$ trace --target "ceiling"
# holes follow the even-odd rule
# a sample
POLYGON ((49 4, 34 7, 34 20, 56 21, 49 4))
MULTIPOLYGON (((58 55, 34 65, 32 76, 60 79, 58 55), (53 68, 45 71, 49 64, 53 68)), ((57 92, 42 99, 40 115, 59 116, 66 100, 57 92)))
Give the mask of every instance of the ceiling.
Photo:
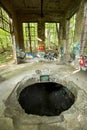
MULTIPOLYGON (((62 18, 63 20, 64 18, 68 19, 77 11, 82 0, 7 0, 9 5, 10 4, 11 4, 13 9, 19 17, 22 17, 22 20, 25 16, 29 16, 28 15, 34 18, 34 20, 38 18, 39 17, 43 19, 45 19, 45 21, 55 21, 60 22, 62 18)), ((1 0, 2 5, 6 0, 1 0)))

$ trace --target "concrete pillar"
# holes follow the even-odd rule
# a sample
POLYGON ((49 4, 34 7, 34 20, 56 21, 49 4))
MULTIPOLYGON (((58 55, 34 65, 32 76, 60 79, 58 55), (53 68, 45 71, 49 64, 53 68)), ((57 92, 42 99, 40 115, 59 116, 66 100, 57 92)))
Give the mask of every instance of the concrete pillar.
POLYGON ((19 49, 21 49, 25 50, 24 43, 23 32, 22 21, 21 23, 18 19, 17 22, 17 31, 18 43, 19 49))
POLYGON ((70 24, 70 20, 65 20, 61 23, 60 28, 60 49, 61 57, 61 61, 68 61, 70 58, 70 56, 68 52, 69 52, 69 30, 70 24))
POLYGON ((82 3, 80 7, 79 8, 79 9, 76 14, 76 20, 75 29, 75 33, 74 42, 76 43, 80 43, 81 41, 81 37, 83 25, 83 21, 84 11, 84 4, 82 3))
POLYGON ((60 48, 63 48, 63 52, 66 53, 66 40, 67 42, 66 38, 69 37, 65 35, 68 35, 66 27, 66 21, 65 20, 60 24, 59 29, 59 36, 60 34, 59 39, 60 48))
POLYGON ((39 45, 43 44, 45 46, 44 44, 46 43, 44 43, 45 39, 45 23, 41 21, 39 22, 38 23, 38 43, 39 45))
POLYGON ((63 44, 62 43, 62 39, 63 35, 62 37, 63 31, 63 29, 61 23, 59 25, 59 45, 63 44))
POLYGON ((62 39, 62 33, 63 31, 61 23, 59 25, 59 34, 58 32, 59 37, 58 35, 59 41, 58 52, 60 52, 61 55, 61 51, 62 39))
POLYGON ((69 21, 67 19, 67 22, 64 18, 63 23, 63 37, 62 41, 64 52, 64 54, 67 54, 68 52, 69 39, 69 21))
POLYGON ((82 28, 81 41, 80 54, 81 55, 87 55, 87 2, 84 3, 84 7, 83 20, 83 24, 82 28))
POLYGON ((83 0, 82 1, 80 5, 79 9, 76 15, 76 19, 75 32, 75 38, 74 42, 79 44, 80 46, 79 56, 80 55, 82 55, 83 54, 86 41, 85 39, 87 36, 86 37, 87 29, 87 2, 83 2, 85 1, 83 0))
POLYGON ((66 30, 65 32, 65 27, 63 23, 60 23, 59 28, 59 50, 58 50, 60 53, 60 61, 63 61, 64 59, 64 51, 65 45, 65 41, 66 33, 65 35, 66 30))
POLYGON ((19 53, 19 49, 23 49, 24 51, 24 47, 23 34, 22 23, 18 22, 16 15, 12 15, 13 24, 14 28, 12 33, 11 31, 12 38, 13 48, 15 63, 18 64, 19 63, 19 59, 16 57, 18 57, 17 54, 19 53))
POLYGON ((22 23, 19 21, 18 20, 16 15, 14 11, 12 14, 11 27, 11 33, 12 39, 13 49, 14 59, 16 64, 20 62, 19 61, 17 57, 17 53, 19 49, 23 49, 24 51, 24 47, 23 34, 22 23))
POLYGON ((70 20, 67 20, 66 23, 66 49, 65 53, 67 54, 69 49, 69 30, 70 24, 70 20))
POLYGON ((66 21, 65 18, 62 24, 63 31, 62 34, 63 32, 62 36, 64 41, 66 38, 66 21))

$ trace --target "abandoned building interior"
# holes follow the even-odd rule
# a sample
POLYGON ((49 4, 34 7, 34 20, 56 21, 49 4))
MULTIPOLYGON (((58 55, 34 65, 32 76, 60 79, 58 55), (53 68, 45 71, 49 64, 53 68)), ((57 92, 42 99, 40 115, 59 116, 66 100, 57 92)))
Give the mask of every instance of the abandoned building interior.
POLYGON ((11 1, 12 0, 8 1, 1 0, 0 6, 7 12, 10 18, 11 19, 6 21, 5 17, 1 8, 1 19, 1 28, 7 31, 11 34, 12 39, 12 43, 15 49, 14 54, 14 59, 15 57, 17 63, 19 62, 17 57, 16 52, 21 50, 26 51, 29 53, 35 52, 39 50, 40 52, 42 51, 46 52, 50 49, 57 50, 57 54, 60 53, 61 55, 62 51, 67 56, 70 52, 70 48, 74 48, 72 53, 74 53, 74 55, 81 55, 86 54, 86 19, 87 21, 86 14, 86 2, 81 0, 76 1, 72 1, 68 0, 64 1, 57 0, 53 1, 48 1, 50 0, 45 1, 41 0, 37 1, 30 0, 32 1, 23 0, 25 1, 15 1, 17 0, 11 1), (76 48, 78 48, 77 51, 78 54, 76 54, 75 49, 76 48), (71 36, 70 30, 72 31, 72 35, 71 36), (71 47, 71 44, 73 44, 73 47, 71 47), (73 24, 70 23, 73 21, 73 24), (70 20, 73 19, 72 21, 70 20), (53 31, 48 31, 51 30, 53 31))
POLYGON ((0 0, 0 130, 87 130, 87 1, 85 0, 18 0, 0 0), (7 56, 3 57, 4 53, 6 53, 6 48, 9 53, 8 58, 7 56), (11 60, 4 63, 3 58, 7 60, 11 55, 11 60), (12 49, 10 55, 10 48, 12 49))

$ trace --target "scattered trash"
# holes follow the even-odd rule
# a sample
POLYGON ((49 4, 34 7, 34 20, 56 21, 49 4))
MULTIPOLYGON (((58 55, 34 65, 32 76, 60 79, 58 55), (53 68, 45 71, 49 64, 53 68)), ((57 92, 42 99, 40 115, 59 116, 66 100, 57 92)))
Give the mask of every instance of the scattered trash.
POLYGON ((49 54, 45 54, 44 57, 46 59, 50 61, 57 59, 58 55, 57 53, 47 53, 49 54))
POLYGON ((25 51, 24 53, 23 49, 18 49, 16 53, 17 54, 17 58, 22 59, 26 58, 25 57, 25 51))
POLYGON ((25 61, 25 51, 24 53, 23 49, 19 49, 16 51, 17 59, 17 63, 24 63, 25 61))
POLYGON ((39 58, 44 58, 45 52, 43 51, 38 51, 37 56, 39 58))
POLYGON ((56 52, 52 53, 54 52, 50 52, 46 54, 46 52, 44 51, 38 51, 38 53, 36 55, 32 53, 25 53, 22 49, 18 49, 20 50, 17 50, 17 56, 19 63, 25 62, 29 62, 34 61, 32 62, 37 61, 37 62, 46 61, 53 61, 57 59, 58 57, 58 53, 56 52))
POLYGON ((29 59, 33 59, 35 57, 34 54, 30 53, 26 53, 26 58, 29 59))
POLYGON ((38 47, 38 51, 44 51, 45 49, 45 48, 44 44, 39 44, 38 47))
POLYGON ((81 56, 79 61, 79 65, 81 70, 86 71, 87 69, 87 56, 81 56))

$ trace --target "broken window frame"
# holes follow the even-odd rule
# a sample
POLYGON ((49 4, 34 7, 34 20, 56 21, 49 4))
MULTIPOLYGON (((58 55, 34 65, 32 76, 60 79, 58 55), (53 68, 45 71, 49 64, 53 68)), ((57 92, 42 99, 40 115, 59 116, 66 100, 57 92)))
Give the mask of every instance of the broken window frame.
POLYGON ((11 28, 10 18, 6 12, 1 6, 0 8, 0 29, 2 29, 7 32, 10 33, 11 31, 10 27, 11 28))

